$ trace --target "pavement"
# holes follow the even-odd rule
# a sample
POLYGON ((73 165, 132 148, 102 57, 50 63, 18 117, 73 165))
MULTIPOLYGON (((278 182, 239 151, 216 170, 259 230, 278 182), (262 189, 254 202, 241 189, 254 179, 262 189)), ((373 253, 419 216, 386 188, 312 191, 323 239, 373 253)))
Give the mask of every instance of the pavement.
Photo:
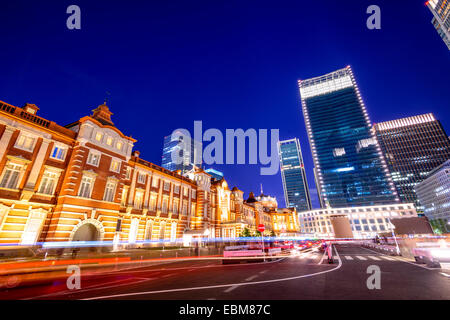
POLYGON ((257 262, 241 264, 222 265, 219 259, 207 259, 176 261, 163 265, 136 266, 123 270, 106 269, 99 273, 81 272, 81 289, 69 290, 66 284, 67 275, 47 284, 24 287, 14 287, 14 279, 11 286, 0 289, 0 299, 70 299, 107 300, 111 299, 152 300, 164 299, 203 300, 244 300, 327 299, 401 299, 405 300, 424 299, 450 299, 450 271, 428 268, 401 257, 388 256, 362 247, 348 244, 334 246, 334 263, 330 265, 321 252, 306 252, 269 262, 257 262), (368 289, 367 280, 371 275, 367 269, 374 266, 380 267, 380 289, 368 289))

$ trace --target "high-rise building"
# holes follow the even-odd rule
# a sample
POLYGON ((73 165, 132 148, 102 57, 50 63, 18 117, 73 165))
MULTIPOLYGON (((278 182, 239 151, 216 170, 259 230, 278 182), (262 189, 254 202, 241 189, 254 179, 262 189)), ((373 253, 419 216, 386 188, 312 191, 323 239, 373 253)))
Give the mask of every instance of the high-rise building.
POLYGON ((308 210, 312 209, 310 196, 304 165, 299 139, 296 138, 288 140, 280 141, 278 145, 281 171, 286 207, 293 207, 300 211, 308 210))
POLYGON ((416 186, 416 190, 419 201, 423 205, 425 214, 432 222, 438 220, 445 220, 446 230, 450 230, 450 226, 448 226, 448 222, 450 222, 450 160, 448 160, 436 168, 430 173, 428 178, 424 180, 416 186))
POLYGON ((305 80, 299 80, 299 85, 303 112, 319 186, 323 203, 328 207, 364 206, 382 204, 391 204, 399 199, 386 164, 376 138, 371 129, 371 123, 350 66, 325 75, 305 80))
POLYGON ((416 194, 414 190, 415 186, 426 178, 432 170, 443 163, 450 158, 450 141, 441 124, 431 113, 379 123, 373 126, 399 196, 402 202, 415 203, 419 211, 423 211, 419 205, 416 194))
POLYGON ((222 179, 223 179, 224 175, 223 173, 219 171, 212 168, 209 168, 204 171, 206 172, 211 175, 211 176, 214 180, 219 181, 222 179))
POLYGON ((180 170, 182 174, 184 174, 195 166, 200 167, 202 162, 201 159, 202 144, 189 136, 184 134, 181 132, 175 132, 168 136, 164 137, 164 142, 162 160, 162 167, 169 170, 174 171, 180 170), (178 163, 172 156, 174 152, 179 156, 178 163))
POLYGON ((425 3, 433 14, 432 23, 438 33, 450 51, 450 0, 430 0, 425 3))

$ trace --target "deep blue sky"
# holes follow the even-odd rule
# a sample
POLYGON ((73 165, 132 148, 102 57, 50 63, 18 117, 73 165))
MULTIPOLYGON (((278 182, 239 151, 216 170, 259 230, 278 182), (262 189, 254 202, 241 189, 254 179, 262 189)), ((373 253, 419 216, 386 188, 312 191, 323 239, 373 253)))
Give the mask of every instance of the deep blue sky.
MULTIPOLYGON (((221 0, 195 1, 178 0, 142 1, 78 1, 38 1, 2 0, 0 4, 0 100, 21 106, 26 102, 35 103, 41 108, 39 115, 64 125, 89 114, 92 109, 103 102, 106 90, 111 93, 109 103, 116 126, 126 134, 138 139, 136 146, 146 160, 160 164, 163 138, 177 128, 193 129, 193 120, 203 120, 203 128, 244 128, 279 128, 281 139, 300 137, 310 187, 315 190, 312 172, 312 160, 300 107, 297 80, 320 75, 348 65, 352 66, 372 122, 379 122, 433 111, 450 133, 450 88, 450 53, 431 24, 432 15, 424 4, 425 0, 368 1, 358 0, 285 1, 221 0), (367 30, 366 25, 366 7, 374 3, 381 7, 382 30, 367 30), (82 15, 81 30, 67 30, 66 25, 66 8, 72 4, 80 5, 82 15)), ((228 165, 216 167, 225 173, 230 185, 236 185, 245 192, 258 191, 262 182, 265 193, 275 195, 284 207, 284 200, 280 176, 259 176, 259 166, 228 165)), ((314 191, 312 200, 317 204, 314 191)))

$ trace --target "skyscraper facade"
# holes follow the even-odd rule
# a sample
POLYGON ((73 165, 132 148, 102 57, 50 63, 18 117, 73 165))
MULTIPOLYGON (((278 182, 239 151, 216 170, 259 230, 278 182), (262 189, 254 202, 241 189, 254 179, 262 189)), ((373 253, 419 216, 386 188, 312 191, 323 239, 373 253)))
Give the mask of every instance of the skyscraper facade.
POLYGON ((450 0, 430 0, 426 2, 427 7, 429 8, 433 15, 432 23, 438 33, 450 51, 450 0))
POLYGON ((201 167, 202 144, 189 136, 184 134, 180 131, 171 134, 171 135, 164 137, 164 141, 162 159, 162 167, 169 170, 174 171, 180 170, 182 174, 183 174, 192 169, 194 166, 201 167), (174 151, 179 157, 179 162, 172 158, 174 151))
POLYGON ((448 224, 450 220, 450 160, 448 160, 436 168, 430 173, 429 177, 416 186, 416 191, 420 202, 423 206, 425 215, 432 221, 441 220, 445 220, 444 224, 449 231, 450 227, 448 224))
POLYGON ((402 202, 413 202, 420 211, 422 210, 417 199, 416 193, 414 189, 416 185, 428 177, 429 173, 435 168, 443 163, 450 158, 450 141, 440 122, 436 119, 432 113, 420 115, 379 123, 373 126, 399 196, 402 202))
POLYGON ((319 186, 322 200, 326 206, 336 207, 361 206, 383 204, 391 204, 399 200, 389 172, 376 138, 371 129, 371 123, 350 66, 325 75, 305 80, 299 80, 299 85, 303 112, 319 186))
POLYGON ((295 207, 299 211, 309 210, 312 208, 309 190, 300 146, 299 139, 295 138, 288 140, 280 141, 278 145, 282 179, 286 206, 287 208, 295 207))

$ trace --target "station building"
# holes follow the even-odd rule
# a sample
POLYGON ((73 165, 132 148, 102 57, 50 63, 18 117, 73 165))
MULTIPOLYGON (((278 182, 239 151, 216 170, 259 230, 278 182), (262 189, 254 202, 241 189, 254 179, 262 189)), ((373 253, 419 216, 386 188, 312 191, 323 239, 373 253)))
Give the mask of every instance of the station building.
MULTIPOLYGON (((138 151, 133 150, 135 139, 120 131, 111 120, 112 113, 106 104, 99 105, 90 116, 86 116, 66 126, 62 126, 37 115, 39 108, 35 105, 29 104, 19 107, 0 101, 0 243, 32 245, 38 242, 59 241, 124 241, 131 244, 146 240, 164 240, 172 242, 200 237, 237 237, 245 227, 255 231, 259 223, 265 223, 267 234, 274 230, 273 208, 269 210, 260 200, 243 200, 244 192, 235 187, 230 189, 225 179, 212 179, 210 174, 196 167, 182 175, 151 163, 141 158, 138 151)), ((295 219, 295 212, 287 210, 283 213, 295 219)))

